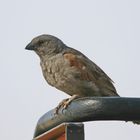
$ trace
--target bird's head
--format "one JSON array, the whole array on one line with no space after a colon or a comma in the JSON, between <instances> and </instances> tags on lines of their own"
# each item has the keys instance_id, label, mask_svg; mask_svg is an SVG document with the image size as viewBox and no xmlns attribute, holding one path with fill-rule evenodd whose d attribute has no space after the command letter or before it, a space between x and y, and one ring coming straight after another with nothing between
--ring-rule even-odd
<instances>
[{"instance_id":1,"label":"bird's head","mask_svg":"<svg viewBox=\"0 0 140 140\"><path fill-rule=\"evenodd\" d=\"M41 57L48 55L60 53L58 52L61 52L64 47L65 46L61 40L54 36L50 35L44 35L46 34L42 35L36 37L27 45L25 49L29 50L33 50L34 51Z\"/></svg>"}]
</instances>

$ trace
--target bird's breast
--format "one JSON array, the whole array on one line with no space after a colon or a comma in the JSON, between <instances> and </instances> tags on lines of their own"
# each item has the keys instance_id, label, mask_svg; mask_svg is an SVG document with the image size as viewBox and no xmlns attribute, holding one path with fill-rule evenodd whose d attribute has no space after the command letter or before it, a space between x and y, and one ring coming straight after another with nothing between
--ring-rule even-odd
<instances>
[{"instance_id":1,"label":"bird's breast","mask_svg":"<svg viewBox=\"0 0 140 140\"><path fill-rule=\"evenodd\" d=\"M64 84L64 78L61 64L57 63L55 59L55 62L53 59L49 59L51 60L41 61L40 65L41 63L41 67L42 69L43 75L45 79L48 83L49 84L56 87L60 87L59 86Z\"/></svg>"}]
</instances>

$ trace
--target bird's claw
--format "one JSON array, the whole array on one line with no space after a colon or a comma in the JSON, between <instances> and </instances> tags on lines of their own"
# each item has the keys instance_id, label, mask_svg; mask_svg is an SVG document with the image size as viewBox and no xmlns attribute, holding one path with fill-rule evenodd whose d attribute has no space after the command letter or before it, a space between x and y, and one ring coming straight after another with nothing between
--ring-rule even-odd
<instances>
[{"instance_id":1,"label":"bird's claw","mask_svg":"<svg viewBox=\"0 0 140 140\"><path fill-rule=\"evenodd\" d=\"M60 108L62 108L62 112L64 109L68 109L67 108L73 100L79 97L78 95L74 95L70 98L69 98L62 100L59 104L55 109L55 110L54 114L57 115Z\"/></svg>"},{"instance_id":2,"label":"bird's claw","mask_svg":"<svg viewBox=\"0 0 140 140\"><path fill-rule=\"evenodd\" d=\"M59 104L55 109L55 110L54 114L57 115L60 108L61 109L62 107L62 110L66 109L70 103L69 100L69 98L62 100Z\"/></svg>"}]
</instances>

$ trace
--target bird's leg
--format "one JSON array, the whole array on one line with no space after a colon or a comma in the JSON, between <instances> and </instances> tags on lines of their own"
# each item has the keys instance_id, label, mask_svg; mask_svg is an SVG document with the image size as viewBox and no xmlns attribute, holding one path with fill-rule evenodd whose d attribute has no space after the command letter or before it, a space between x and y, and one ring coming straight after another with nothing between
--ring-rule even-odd
<instances>
[{"instance_id":1,"label":"bird's leg","mask_svg":"<svg viewBox=\"0 0 140 140\"><path fill-rule=\"evenodd\" d=\"M70 99L69 97L68 99L65 103L63 107L65 110L71 102L75 99L79 97L79 96L75 94L76 95L72 95Z\"/></svg>"},{"instance_id":2,"label":"bird's leg","mask_svg":"<svg viewBox=\"0 0 140 140\"><path fill-rule=\"evenodd\" d=\"M62 100L55 109L54 112L55 115L57 115L60 108L64 106L65 104L69 99L69 98Z\"/></svg>"},{"instance_id":3,"label":"bird's leg","mask_svg":"<svg viewBox=\"0 0 140 140\"><path fill-rule=\"evenodd\" d=\"M61 108L66 109L71 102L75 99L79 97L78 95L74 95L72 96L70 97L72 98L69 98L62 100L59 104L55 109L55 113L53 114L58 114L58 110Z\"/></svg>"}]
</instances>

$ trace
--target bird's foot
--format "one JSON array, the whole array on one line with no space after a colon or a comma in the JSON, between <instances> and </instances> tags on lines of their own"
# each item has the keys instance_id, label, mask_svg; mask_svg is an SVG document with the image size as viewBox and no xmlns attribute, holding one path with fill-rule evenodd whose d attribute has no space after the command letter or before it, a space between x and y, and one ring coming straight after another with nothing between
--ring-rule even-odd
<instances>
[{"instance_id":1,"label":"bird's foot","mask_svg":"<svg viewBox=\"0 0 140 140\"><path fill-rule=\"evenodd\" d=\"M69 98L62 100L59 104L55 109L55 113L53 113L57 115L60 108L65 109L68 107L73 100L79 97L78 95L74 95L72 96L70 97L72 98Z\"/></svg>"},{"instance_id":2,"label":"bird's foot","mask_svg":"<svg viewBox=\"0 0 140 140\"><path fill-rule=\"evenodd\" d=\"M60 108L66 109L63 107L65 107L69 99L69 98L66 99L62 100L55 109L55 110L54 114L57 115Z\"/></svg>"}]
</instances>

